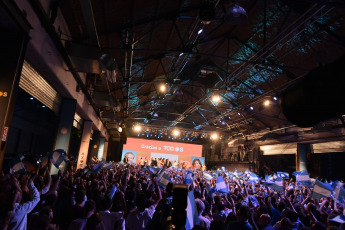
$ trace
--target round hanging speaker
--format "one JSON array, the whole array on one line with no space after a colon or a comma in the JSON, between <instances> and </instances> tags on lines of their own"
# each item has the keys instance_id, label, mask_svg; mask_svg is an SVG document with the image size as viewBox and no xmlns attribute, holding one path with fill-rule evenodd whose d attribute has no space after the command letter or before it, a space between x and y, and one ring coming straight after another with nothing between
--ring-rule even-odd
<instances>
[{"instance_id":1,"label":"round hanging speaker","mask_svg":"<svg viewBox=\"0 0 345 230\"><path fill-rule=\"evenodd\" d=\"M284 114L288 120L300 127L311 127L318 123L328 119L339 117L345 114L345 105L344 101L345 97L345 76L344 72L345 60L345 55L336 61L325 66L316 68L312 71L299 82L285 91L281 98L281 106Z\"/></svg>"}]
</instances>

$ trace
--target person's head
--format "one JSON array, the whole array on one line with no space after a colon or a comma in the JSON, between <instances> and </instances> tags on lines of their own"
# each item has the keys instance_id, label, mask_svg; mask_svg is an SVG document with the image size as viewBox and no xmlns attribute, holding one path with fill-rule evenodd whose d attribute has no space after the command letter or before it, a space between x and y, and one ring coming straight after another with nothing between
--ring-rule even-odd
<instances>
[{"instance_id":1,"label":"person's head","mask_svg":"<svg viewBox=\"0 0 345 230\"><path fill-rule=\"evenodd\" d=\"M248 206L247 205L243 205L239 208L238 213L238 217L240 221L247 221L249 219L250 215L250 211Z\"/></svg>"},{"instance_id":2,"label":"person's head","mask_svg":"<svg viewBox=\"0 0 345 230\"><path fill-rule=\"evenodd\" d=\"M45 205L53 207L53 205L54 207L57 200L57 198L56 194L48 194L47 196L46 194L45 201Z\"/></svg>"},{"instance_id":3,"label":"person's head","mask_svg":"<svg viewBox=\"0 0 345 230\"><path fill-rule=\"evenodd\" d=\"M197 159L197 158L193 160L192 164L194 168L200 169L202 165L201 161L199 160L201 159Z\"/></svg>"},{"instance_id":4,"label":"person's head","mask_svg":"<svg viewBox=\"0 0 345 230\"><path fill-rule=\"evenodd\" d=\"M271 218L269 214L262 214L259 219L259 226L262 227L263 227L267 225L271 222Z\"/></svg>"},{"instance_id":5,"label":"person's head","mask_svg":"<svg viewBox=\"0 0 345 230\"><path fill-rule=\"evenodd\" d=\"M79 205L83 204L83 203L85 199L85 191L81 190L77 190L75 193L75 201L77 205Z\"/></svg>"},{"instance_id":6,"label":"person's head","mask_svg":"<svg viewBox=\"0 0 345 230\"><path fill-rule=\"evenodd\" d=\"M143 193L139 193L138 195L137 193L136 201L136 205L139 212L142 212L147 208L148 204L148 200L145 194Z\"/></svg>"},{"instance_id":7,"label":"person's head","mask_svg":"<svg viewBox=\"0 0 345 230\"><path fill-rule=\"evenodd\" d=\"M105 196L102 201L101 206L101 210L110 210L112 208L112 204L113 204L112 200L109 196Z\"/></svg>"},{"instance_id":8,"label":"person's head","mask_svg":"<svg viewBox=\"0 0 345 230\"><path fill-rule=\"evenodd\" d=\"M92 215L93 215L96 210L96 203L92 200L87 200L85 203L84 207L83 208L83 216L84 218L88 218Z\"/></svg>"},{"instance_id":9,"label":"person's head","mask_svg":"<svg viewBox=\"0 0 345 230\"><path fill-rule=\"evenodd\" d=\"M132 164L134 161L135 156L134 155L132 152L128 152L125 154L124 161L125 162L129 164Z\"/></svg>"},{"instance_id":10,"label":"person's head","mask_svg":"<svg viewBox=\"0 0 345 230\"><path fill-rule=\"evenodd\" d=\"M89 217L86 224L84 228L86 230L98 230L102 229L102 220L101 216L97 213L93 214L90 218Z\"/></svg>"},{"instance_id":11,"label":"person's head","mask_svg":"<svg viewBox=\"0 0 345 230\"><path fill-rule=\"evenodd\" d=\"M224 221L218 220L213 220L210 225L210 230L224 230L226 229L226 225L225 225Z\"/></svg>"},{"instance_id":12,"label":"person's head","mask_svg":"<svg viewBox=\"0 0 345 230\"><path fill-rule=\"evenodd\" d=\"M218 211L221 211L225 209L226 207L225 202L222 200L217 203L217 207Z\"/></svg>"},{"instance_id":13,"label":"person's head","mask_svg":"<svg viewBox=\"0 0 345 230\"><path fill-rule=\"evenodd\" d=\"M288 210L286 216L291 222L297 222L298 220L298 214L295 212L291 210Z\"/></svg>"},{"instance_id":14,"label":"person's head","mask_svg":"<svg viewBox=\"0 0 345 230\"><path fill-rule=\"evenodd\" d=\"M182 163L182 168L187 169L188 167L189 162L186 161Z\"/></svg>"},{"instance_id":15,"label":"person's head","mask_svg":"<svg viewBox=\"0 0 345 230\"><path fill-rule=\"evenodd\" d=\"M292 224L290 219L286 217L284 217L280 222L280 228L292 228L293 225Z\"/></svg>"},{"instance_id":16,"label":"person's head","mask_svg":"<svg viewBox=\"0 0 345 230\"><path fill-rule=\"evenodd\" d=\"M195 199L195 201L197 209L199 215L201 215L205 209L205 206L202 200L198 199Z\"/></svg>"},{"instance_id":17,"label":"person's head","mask_svg":"<svg viewBox=\"0 0 345 230\"><path fill-rule=\"evenodd\" d=\"M29 224L29 229L46 230L48 230L50 222L49 217L48 217L44 215L33 215Z\"/></svg>"},{"instance_id":18,"label":"person's head","mask_svg":"<svg viewBox=\"0 0 345 230\"><path fill-rule=\"evenodd\" d=\"M50 222L53 218L53 210L48 206L43 207L39 212L39 215L48 217L48 218Z\"/></svg>"}]
</instances>

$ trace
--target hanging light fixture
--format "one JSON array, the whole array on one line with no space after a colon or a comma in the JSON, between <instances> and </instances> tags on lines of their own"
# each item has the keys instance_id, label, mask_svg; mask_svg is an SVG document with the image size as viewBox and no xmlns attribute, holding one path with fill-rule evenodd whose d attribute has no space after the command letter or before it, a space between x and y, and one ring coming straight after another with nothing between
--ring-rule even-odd
<instances>
[{"instance_id":1,"label":"hanging light fixture","mask_svg":"<svg viewBox=\"0 0 345 230\"><path fill-rule=\"evenodd\" d=\"M200 6L199 12L199 16L200 20L202 20L204 24L208 24L212 22L211 21L215 20L216 14L215 9L215 5L213 1L209 0L203 0Z\"/></svg>"},{"instance_id":2,"label":"hanging light fixture","mask_svg":"<svg viewBox=\"0 0 345 230\"><path fill-rule=\"evenodd\" d=\"M233 7L229 8L229 9L226 14L224 18L224 19L227 23L234 24L238 24L242 23L247 19L247 15L245 9L240 6L236 3Z\"/></svg>"}]
</instances>

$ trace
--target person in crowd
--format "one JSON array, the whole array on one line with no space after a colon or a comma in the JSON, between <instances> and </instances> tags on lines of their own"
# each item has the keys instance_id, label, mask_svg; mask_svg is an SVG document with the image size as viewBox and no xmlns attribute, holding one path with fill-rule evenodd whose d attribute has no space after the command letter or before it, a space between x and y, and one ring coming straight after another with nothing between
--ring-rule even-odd
<instances>
[{"instance_id":1,"label":"person in crowd","mask_svg":"<svg viewBox=\"0 0 345 230\"><path fill-rule=\"evenodd\" d=\"M188 161L184 161L182 164L182 168L186 170L190 169L188 168L190 167L188 167L190 163Z\"/></svg>"},{"instance_id":2,"label":"person in crowd","mask_svg":"<svg viewBox=\"0 0 345 230\"><path fill-rule=\"evenodd\" d=\"M48 176L48 168L44 167L37 169L35 174L0 174L0 229L51 229L63 230L72 229L107 229L114 230L167 229L172 222L174 198L174 186L185 183L187 172L191 173L191 180L188 186L188 190L193 192L199 224L192 227L196 229L214 229L218 230L227 229L261 229L267 230L278 229L344 229L344 225L333 220L345 212L343 199L332 197L324 197L318 200L313 197L313 186L304 186L296 181L284 180L280 189L263 184L260 180L250 181L249 176L241 177L239 172L228 172L209 170L207 177L201 169L196 168L190 169L186 163L183 168L176 162L161 158L157 159L151 159L164 166L159 169L134 163L130 164L113 163L112 168L104 168L97 172L93 171L93 165L99 163L96 159L84 169L77 169L73 166L67 165L65 172L60 172L56 175ZM218 177L223 177L222 187L225 191L219 189ZM173 165L180 167L169 167L169 163Z\"/></svg>"},{"instance_id":3,"label":"person in crowd","mask_svg":"<svg viewBox=\"0 0 345 230\"><path fill-rule=\"evenodd\" d=\"M202 171L206 171L207 169L205 162L202 166Z\"/></svg>"},{"instance_id":4,"label":"person in crowd","mask_svg":"<svg viewBox=\"0 0 345 230\"><path fill-rule=\"evenodd\" d=\"M135 157L133 153L131 152L126 152L125 156L124 157L124 161L123 159L124 163L130 164L133 164L134 162Z\"/></svg>"},{"instance_id":5,"label":"person in crowd","mask_svg":"<svg viewBox=\"0 0 345 230\"><path fill-rule=\"evenodd\" d=\"M201 160L197 158L193 160L192 164L194 169L201 169L202 165L201 161L199 161Z\"/></svg>"},{"instance_id":6,"label":"person in crowd","mask_svg":"<svg viewBox=\"0 0 345 230\"><path fill-rule=\"evenodd\" d=\"M195 201L197 209L199 220L199 225L200 225L206 228L207 229L209 229L211 224L211 221L207 218L203 216L202 215L205 210L205 206L203 201L202 200L197 198L196 200L195 198Z\"/></svg>"},{"instance_id":7,"label":"person in crowd","mask_svg":"<svg viewBox=\"0 0 345 230\"><path fill-rule=\"evenodd\" d=\"M102 207L100 212L99 213L102 219L103 224L105 229L124 230L125 230L125 222L123 214L123 212L113 212L109 211L112 209L113 204L112 200L109 196L105 196L102 201Z\"/></svg>"},{"instance_id":8,"label":"person in crowd","mask_svg":"<svg viewBox=\"0 0 345 230\"><path fill-rule=\"evenodd\" d=\"M12 218L8 226L8 229L19 230L23 230L27 229L27 215L33 210L40 200L40 196L38 191L33 182L38 174L32 175L28 175L24 174L21 179L21 187L17 184L15 178L13 184L15 188L14 194L15 198L12 200L16 200L15 201Z\"/></svg>"},{"instance_id":9,"label":"person in crowd","mask_svg":"<svg viewBox=\"0 0 345 230\"><path fill-rule=\"evenodd\" d=\"M86 201L84 206L83 209L83 213L82 218L79 218L75 220L70 224L68 229L71 230L83 230L88 220L96 211L96 204L93 200L90 200Z\"/></svg>"},{"instance_id":10,"label":"person in crowd","mask_svg":"<svg viewBox=\"0 0 345 230\"><path fill-rule=\"evenodd\" d=\"M161 199L162 197L160 189L157 180L156 176L153 180L154 185L155 185L157 197L153 204L150 205L146 195L145 193L139 193L136 199L136 203L137 207L129 213L126 223L126 229L131 230L140 230L145 229L147 228L149 223L152 219L156 207L158 203Z\"/></svg>"}]
</instances>

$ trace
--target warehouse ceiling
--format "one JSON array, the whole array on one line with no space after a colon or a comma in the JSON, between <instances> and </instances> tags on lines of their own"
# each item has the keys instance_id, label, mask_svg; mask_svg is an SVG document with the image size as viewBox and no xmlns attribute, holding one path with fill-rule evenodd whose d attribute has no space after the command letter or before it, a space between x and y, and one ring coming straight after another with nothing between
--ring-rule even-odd
<instances>
[{"instance_id":1,"label":"warehouse ceiling","mask_svg":"<svg viewBox=\"0 0 345 230\"><path fill-rule=\"evenodd\" d=\"M141 124L164 132L175 127L191 132L218 131L228 135L247 135L265 130L273 130L293 125L285 118L279 103L279 98L284 90L298 81L315 68L326 65L344 54L345 23L344 18L345 3L341 1L264 0L222 1L181 0L175 1L167 0L125 1L103 0L81 0L77 1L61 0L60 5L52 6L60 9L68 27L69 33L60 35L78 72L87 72L86 86L103 121L113 128L126 124L127 128L135 124ZM163 83L168 90L164 93L160 92L160 88ZM218 103L211 100L217 94L221 99ZM243 8L233 9L237 5Z\"/></svg>"}]
</instances>

